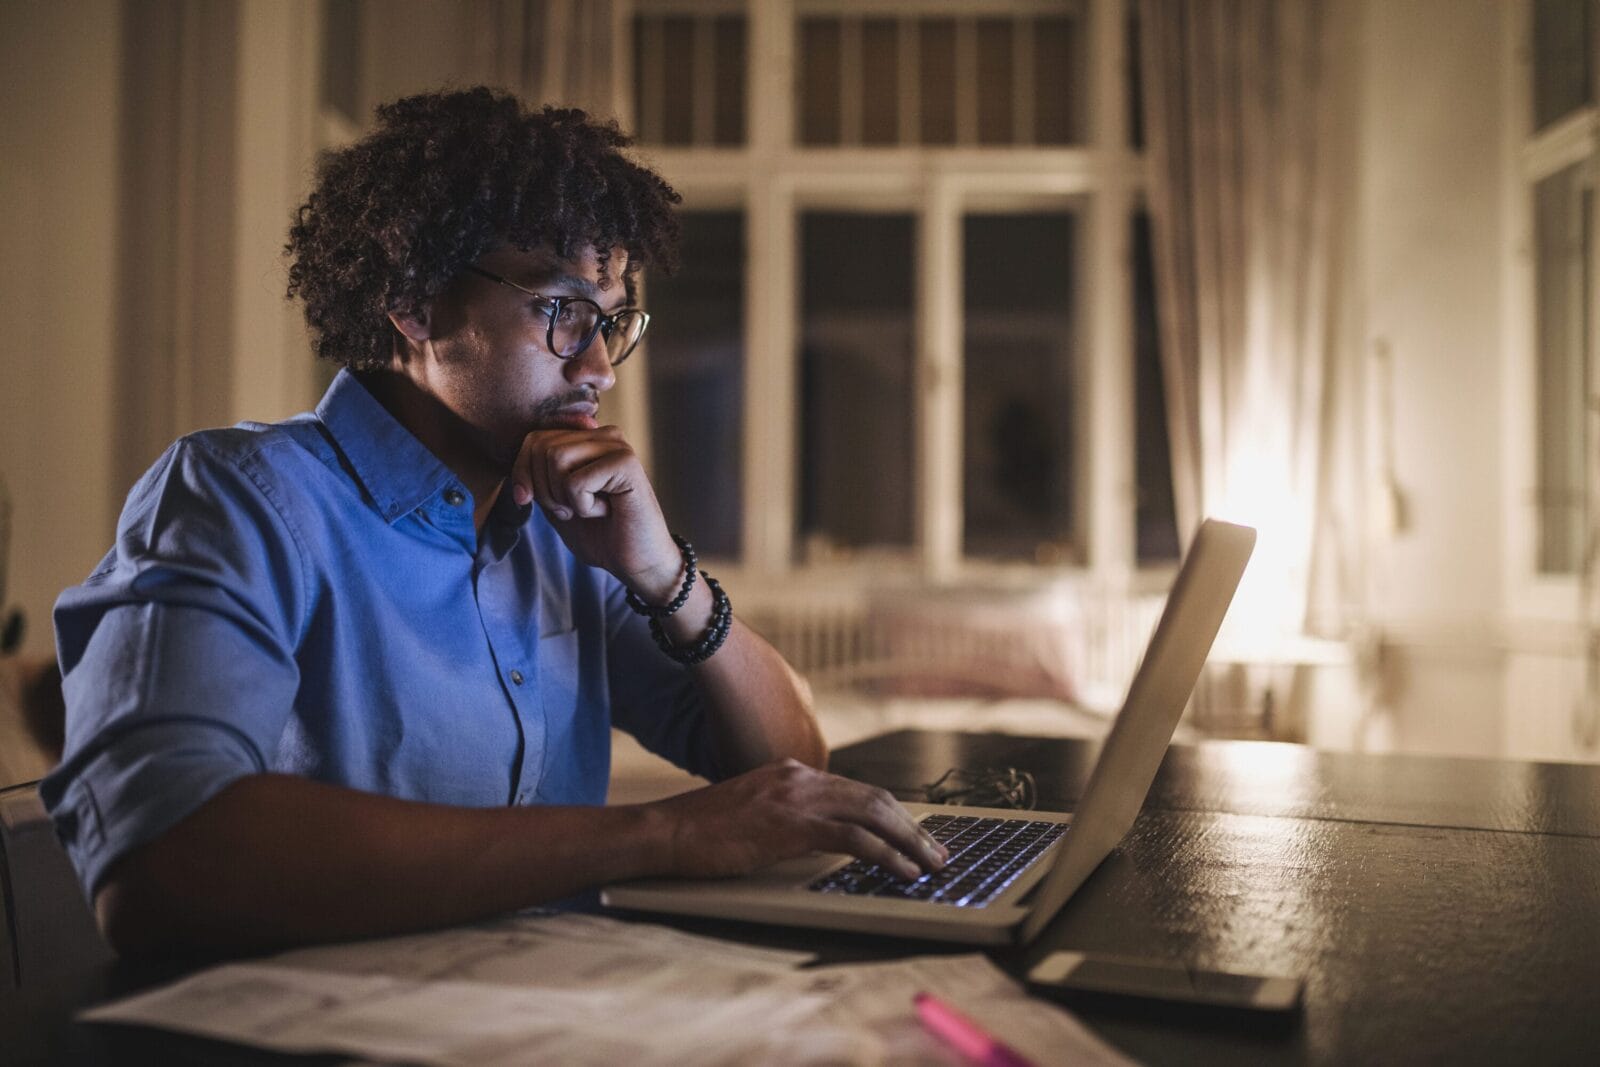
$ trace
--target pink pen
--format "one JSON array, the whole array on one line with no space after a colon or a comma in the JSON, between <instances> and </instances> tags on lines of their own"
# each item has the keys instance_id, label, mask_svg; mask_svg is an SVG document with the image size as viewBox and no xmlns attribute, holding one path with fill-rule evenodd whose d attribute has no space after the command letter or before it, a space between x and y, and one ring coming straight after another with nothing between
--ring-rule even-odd
<instances>
[{"instance_id":1,"label":"pink pen","mask_svg":"<svg viewBox=\"0 0 1600 1067\"><path fill-rule=\"evenodd\" d=\"M983 1030L978 1025L932 994L918 991L912 998L921 1021L930 1032L972 1062L987 1067L1034 1067L1031 1061Z\"/></svg>"}]
</instances>

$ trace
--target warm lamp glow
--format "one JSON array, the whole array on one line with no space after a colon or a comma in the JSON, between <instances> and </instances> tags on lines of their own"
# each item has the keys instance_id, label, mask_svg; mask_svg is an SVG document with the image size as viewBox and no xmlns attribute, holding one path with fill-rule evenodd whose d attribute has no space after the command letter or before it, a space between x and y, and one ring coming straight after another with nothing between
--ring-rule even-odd
<instances>
[{"instance_id":1,"label":"warm lamp glow","mask_svg":"<svg viewBox=\"0 0 1600 1067\"><path fill-rule=\"evenodd\" d=\"M1286 461L1269 447L1235 450L1221 503L1211 513L1222 519L1256 528L1257 543L1217 642L1225 658L1265 662L1275 658L1273 651L1300 635L1305 620L1310 549L1310 506L1288 484Z\"/></svg>"}]
</instances>

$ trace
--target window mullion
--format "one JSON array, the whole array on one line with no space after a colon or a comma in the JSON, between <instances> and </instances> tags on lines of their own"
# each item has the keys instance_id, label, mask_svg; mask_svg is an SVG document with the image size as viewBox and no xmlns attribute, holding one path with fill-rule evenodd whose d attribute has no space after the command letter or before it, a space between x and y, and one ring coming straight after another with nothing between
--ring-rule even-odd
<instances>
[{"instance_id":1,"label":"window mullion","mask_svg":"<svg viewBox=\"0 0 1600 1067\"><path fill-rule=\"evenodd\" d=\"M794 295L797 291L793 186L768 171L758 177L747 203L747 243L746 286L748 314L745 333L746 367L746 397L743 537L745 564L765 574L778 574L788 569L793 556L796 487L794 454L797 434L795 416L798 394Z\"/></svg>"},{"instance_id":2,"label":"window mullion","mask_svg":"<svg viewBox=\"0 0 1600 1067\"><path fill-rule=\"evenodd\" d=\"M752 151L769 158L786 159L794 150L794 132L796 79L795 74L795 14L790 0L761 0L748 5L748 18L746 79L748 108L747 143Z\"/></svg>"},{"instance_id":3,"label":"window mullion","mask_svg":"<svg viewBox=\"0 0 1600 1067\"><path fill-rule=\"evenodd\" d=\"M752 164L746 203L747 228L745 349L746 361L742 538L744 563L758 574L779 575L788 570L792 561L797 487L795 478L797 437L795 413L799 395L796 368L796 235L791 157L793 153L794 11L787 0L767 0L749 5L748 140Z\"/></svg>"},{"instance_id":4,"label":"window mullion","mask_svg":"<svg viewBox=\"0 0 1600 1067\"><path fill-rule=\"evenodd\" d=\"M922 208L918 235L917 378L917 534L924 574L933 581L954 578L960 563L962 519L961 449L963 417L961 198L951 182L935 179L929 184Z\"/></svg>"},{"instance_id":5,"label":"window mullion","mask_svg":"<svg viewBox=\"0 0 1600 1067\"><path fill-rule=\"evenodd\" d=\"M1584 488L1578 543L1583 546L1580 557L1580 581L1587 583L1587 606L1589 617L1578 620L1593 627L1600 607L1596 600L1599 561L1595 559L1596 546L1593 540L1600 494L1600 411L1597 407L1597 362L1600 358L1600 314L1595 314L1593 257L1600 246L1600 213L1594 210L1594 195L1600 170L1600 155L1591 154L1584 163L1584 177L1575 193L1574 213L1582 222L1586 256L1585 269L1574 272L1572 301L1574 307L1587 307L1587 313L1575 317L1571 350L1583 353L1583 359L1576 369L1576 388L1583 398L1583 431L1580 435L1578 464Z\"/></svg>"},{"instance_id":6,"label":"window mullion","mask_svg":"<svg viewBox=\"0 0 1600 1067\"><path fill-rule=\"evenodd\" d=\"M1123 166L1107 165L1100 168L1105 183L1092 195L1081 294L1088 315L1082 366L1085 399L1080 454L1084 459L1085 510L1080 511L1085 565L1105 576L1127 573L1135 564L1135 436L1131 305L1133 293L1128 251L1131 203ZM1091 144L1093 152L1108 165L1128 155L1124 98L1125 13L1123 0L1094 0L1090 21Z\"/></svg>"}]
</instances>

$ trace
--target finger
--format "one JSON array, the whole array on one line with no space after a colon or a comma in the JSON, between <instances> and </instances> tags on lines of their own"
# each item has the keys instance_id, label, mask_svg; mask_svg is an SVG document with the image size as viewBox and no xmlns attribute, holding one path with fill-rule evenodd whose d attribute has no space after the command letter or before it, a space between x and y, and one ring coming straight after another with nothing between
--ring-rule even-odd
<instances>
[{"instance_id":1,"label":"finger","mask_svg":"<svg viewBox=\"0 0 1600 1067\"><path fill-rule=\"evenodd\" d=\"M519 506L526 506L534 500L533 478L530 470L536 445L535 434L530 434L523 439L513 464L510 479L513 498Z\"/></svg>"},{"instance_id":2,"label":"finger","mask_svg":"<svg viewBox=\"0 0 1600 1067\"><path fill-rule=\"evenodd\" d=\"M617 447L596 431L581 430L565 432L550 432L539 434L533 448L529 467L535 498L548 513L564 522L573 518L575 501L567 483L572 469L591 459Z\"/></svg>"},{"instance_id":3,"label":"finger","mask_svg":"<svg viewBox=\"0 0 1600 1067\"><path fill-rule=\"evenodd\" d=\"M796 791L794 802L825 817L859 825L887 840L903 853L936 870L948 859L948 851L932 837L889 791L810 768L792 761L783 761L773 767Z\"/></svg>"},{"instance_id":4,"label":"finger","mask_svg":"<svg viewBox=\"0 0 1600 1067\"><path fill-rule=\"evenodd\" d=\"M536 502L550 517L558 519L570 518L570 514L562 515L563 509L553 493L549 479L548 456L550 450L558 446L564 435L558 431L536 431L526 436L520 461L514 471L514 481L519 482L525 487L528 499L524 500L518 495L518 503Z\"/></svg>"},{"instance_id":5,"label":"finger","mask_svg":"<svg viewBox=\"0 0 1600 1067\"><path fill-rule=\"evenodd\" d=\"M545 440L537 443L532 453L528 467L533 498L544 511L548 515L554 519L564 521L571 518L570 512L558 499L551 482L548 461L551 441Z\"/></svg>"},{"instance_id":6,"label":"finger","mask_svg":"<svg viewBox=\"0 0 1600 1067\"><path fill-rule=\"evenodd\" d=\"M564 444L550 450L545 457L544 469L551 496L557 505L565 507L576 515L592 518L606 514L606 501L594 499L596 493L605 492L610 493L626 491L629 481L628 465L635 455L624 445L590 438Z\"/></svg>"},{"instance_id":7,"label":"finger","mask_svg":"<svg viewBox=\"0 0 1600 1067\"><path fill-rule=\"evenodd\" d=\"M609 513L611 498L631 492L634 461L633 453L612 452L595 457L564 474L563 495L580 517L597 518Z\"/></svg>"},{"instance_id":8,"label":"finger","mask_svg":"<svg viewBox=\"0 0 1600 1067\"><path fill-rule=\"evenodd\" d=\"M514 498L521 506L535 501L548 513L557 518L571 518L570 514L560 514L569 510L558 498L551 478L550 455L576 443L580 444L597 435L598 431L576 430L535 430L525 436L512 469L511 487Z\"/></svg>"},{"instance_id":9,"label":"finger","mask_svg":"<svg viewBox=\"0 0 1600 1067\"><path fill-rule=\"evenodd\" d=\"M928 870L938 870L948 857L948 853L887 790L851 782L857 788L850 804L838 813L837 818L860 826L888 842L899 853L915 861Z\"/></svg>"},{"instance_id":10,"label":"finger","mask_svg":"<svg viewBox=\"0 0 1600 1067\"><path fill-rule=\"evenodd\" d=\"M880 867L907 880L915 880L924 873L917 864L879 837L859 826L834 823L830 832L832 843L825 846L829 851L844 852Z\"/></svg>"}]
</instances>

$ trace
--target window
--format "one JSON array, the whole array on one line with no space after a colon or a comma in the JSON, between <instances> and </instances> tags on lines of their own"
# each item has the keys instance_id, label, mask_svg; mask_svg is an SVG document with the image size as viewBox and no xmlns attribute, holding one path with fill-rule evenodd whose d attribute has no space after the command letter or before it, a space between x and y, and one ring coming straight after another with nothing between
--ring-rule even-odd
<instances>
[{"instance_id":1,"label":"window","mask_svg":"<svg viewBox=\"0 0 1600 1067\"><path fill-rule=\"evenodd\" d=\"M1536 132L1543 130L1594 102L1593 67L1596 21L1595 5L1589 0L1535 0L1532 11L1532 30L1534 61L1533 80L1533 127Z\"/></svg>"},{"instance_id":2,"label":"window","mask_svg":"<svg viewBox=\"0 0 1600 1067\"><path fill-rule=\"evenodd\" d=\"M744 299L745 241L743 213L734 211L692 211L682 213L681 269L675 275L650 277L645 301L654 314L647 337L648 355L619 373L645 373L648 383L654 465L653 482L671 524L707 555L737 558L741 547L742 442L744 390Z\"/></svg>"},{"instance_id":3,"label":"window","mask_svg":"<svg viewBox=\"0 0 1600 1067\"><path fill-rule=\"evenodd\" d=\"M910 546L914 538L912 501L914 440L914 217L908 214L877 214L813 211L802 214L800 243L802 268L800 311L799 535L802 558L831 558L841 547Z\"/></svg>"},{"instance_id":4,"label":"window","mask_svg":"<svg viewBox=\"0 0 1600 1067\"><path fill-rule=\"evenodd\" d=\"M1141 565L1177 559L1179 554L1169 432L1155 303L1154 256L1149 214L1141 211L1134 216L1131 247L1135 342L1135 382L1136 558Z\"/></svg>"},{"instance_id":5,"label":"window","mask_svg":"<svg viewBox=\"0 0 1600 1067\"><path fill-rule=\"evenodd\" d=\"M1063 562L1072 559L1075 536L1075 429L1078 403L1073 278L1077 256L1077 219L1071 212L969 214L963 222L963 409L962 550L967 557Z\"/></svg>"},{"instance_id":6,"label":"window","mask_svg":"<svg viewBox=\"0 0 1600 1067\"><path fill-rule=\"evenodd\" d=\"M720 562L772 573L825 564L887 566L940 579L1019 564L1071 564L1112 571L1171 562L1177 551L1146 222L1136 209L1143 179L1135 121L1134 24L1129 0L774 0L693 4L678 0L633 0L635 119L647 156L685 196L685 274L646 281L652 315L650 396L657 484L669 514L715 511ZM704 448L715 448L718 478L736 464L741 491L708 505ZM709 230L719 228L723 260L713 279L697 277ZM698 435L688 467L671 453L689 447L678 429L692 421ZM714 344L734 355L712 360L694 349Z\"/></svg>"},{"instance_id":7,"label":"window","mask_svg":"<svg viewBox=\"0 0 1600 1067\"><path fill-rule=\"evenodd\" d=\"M1587 524L1585 482L1587 476L1585 410L1590 392L1587 317L1591 255L1587 238L1592 222L1593 193L1584 164L1575 164L1538 181L1534 186L1536 327L1538 357L1538 479L1543 516L1538 562L1541 573L1573 573L1582 570L1585 530Z\"/></svg>"},{"instance_id":8,"label":"window","mask_svg":"<svg viewBox=\"0 0 1600 1067\"><path fill-rule=\"evenodd\" d=\"M1056 4L1059 13L1034 13L1023 7L1008 17L920 15L914 5L880 5L902 8L900 17L827 14L800 18L797 29L796 100L799 141L807 146L905 144L1064 145L1084 142L1084 12L1081 4ZM945 13L958 4L937 7Z\"/></svg>"},{"instance_id":9,"label":"window","mask_svg":"<svg viewBox=\"0 0 1600 1067\"><path fill-rule=\"evenodd\" d=\"M1593 0L1537 0L1529 5L1530 67L1528 113L1520 119L1525 130L1522 176L1532 250L1527 321L1532 338L1531 407L1533 418L1532 461L1536 523L1530 552L1533 575L1557 578L1583 576L1589 569L1588 546L1597 517L1594 481L1597 473L1594 460L1600 441L1593 429L1595 326L1593 278L1595 172L1600 160L1593 66L1600 5Z\"/></svg>"},{"instance_id":10,"label":"window","mask_svg":"<svg viewBox=\"0 0 1600 1067\"><path fill-rule=\"evenodd\" d=\"M633 21L635 130L645 143L680 146L734 146L745 142L745 91L747 54L746 19L739 11L718 12L717 5L705 3L660 14L639 14Z\"/></svg>"}]
</instances>

